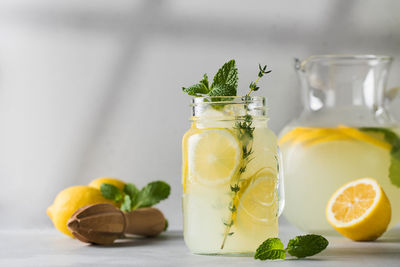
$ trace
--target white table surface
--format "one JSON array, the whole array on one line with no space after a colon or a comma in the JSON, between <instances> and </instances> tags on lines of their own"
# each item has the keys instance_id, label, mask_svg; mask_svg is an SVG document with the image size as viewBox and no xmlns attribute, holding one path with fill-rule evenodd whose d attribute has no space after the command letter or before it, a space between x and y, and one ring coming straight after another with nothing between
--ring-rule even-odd
<instances>
[{"instance_id":1,"label":"white table surface","mask_svg":"<svg viewBox=\"0 0 400 267\"><path fill-rule=\"evenodd\" d=\"M288 266L366 266L376 266L380 267L393 266L400 266L400 229L394 229L376 242L353 242L341 237L328 237L330 244L326 250L311 258L299 260L294 259L262 262L249 257L229 257L192 255L186 247L184 243L181 231L168 231L161 236L151 239L131 239L126 242L107 247L88 245L63 235L53 229L44 229L40 230L0 230L0 266L129 266L188 266L192 267L197 266ZM280 237L286 243L289 238L301 233L291 226L284 224L280 230Z\"/></svg>"}]
</instances>

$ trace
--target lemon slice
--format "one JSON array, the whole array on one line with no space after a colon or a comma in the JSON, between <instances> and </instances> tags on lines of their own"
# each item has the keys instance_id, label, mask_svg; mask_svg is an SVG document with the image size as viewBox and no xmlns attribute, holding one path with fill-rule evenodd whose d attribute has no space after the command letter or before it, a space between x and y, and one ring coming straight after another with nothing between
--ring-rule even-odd
<instances>
[{"instance_id":1,"label":"lemon slice","mask_svg":"<svg viewBox=\"0 0 400 267\"><path fill-rule=\"evenodd\" d=\"M244 190L242 195L240 197L240 201L238 207L238 224L245 224L252 225L254 222L263 223L267 222L273 219L277 216L277 206L276 183L276 179L274 173L267 170L261 172L254 181L250 182L250 184L244 184L243 186Z\"/></svg>"},{"instance_id":2,"label":"lemon slice","mask_svg":"<svg viewBox=\"0 0 400 267\"><path fill-rule=\"evenodd\" d=\"M333 141L347 141L356 140L368 143L372 145L380 147L387 150L391 150L391 145L386 142L381 140L373 135L367 134L355 128L349 127L340 124L337 128L312 128L298 127L290 131L283 136L279 141L279 145L282 145L286 143L289 143L293 145L297 144L301 144L307 147Z\"/></svg>"},{"instance_id":3,"label":"lemon slice","mask_svg":"<svg viewBox=\"0 0 400 267\"><path fill-rule=\"evenodd\" d=\"M374 137L360 131L354 128L348 127L343 125L339 125L338 128L339 130L350 137L382 148L387 150L391 150L391 145Z\"/></svg>"},{"instance_id":4,"label":"lemon slice","mask_svg":"<svg viewBox=\"0 0 400 267\"><path fill-rule=\"evenodd\" d=\"M355 241L361 241L374 240L383 234L386 230L391 218L391 208L389 200L383 190L374 178L360 178L344 185L337 190L332 196L328 202L326 209L326 217L330 224L341 234Z\"/></svg>"},{"instance_id":5,"label":"lemon slice","mask_svg":"<svg viewBox=\"0 0 400 267\"><path fill-rule=\"evenodd\" d=\"M198 134L193 135L189 140L188 147L188 168L195 180L204 185L214 185L227 183L235 173L240 164L241 156L241 145L233 133L227 129L221 128L208 128L200 130Z\"/></svg>"},{"instance_id":6,"label":"lemon slice","mask_svg":"<svg viewBox=\"0 0 400 267\"><path fill-rule=\"evenodd\" d=\"M281 146L286 143L292 142L298 138L298 137L311 131L311 128L300 127L296 127L285 134L279 139L278 145Z\"/></svg>"}]
</instances>

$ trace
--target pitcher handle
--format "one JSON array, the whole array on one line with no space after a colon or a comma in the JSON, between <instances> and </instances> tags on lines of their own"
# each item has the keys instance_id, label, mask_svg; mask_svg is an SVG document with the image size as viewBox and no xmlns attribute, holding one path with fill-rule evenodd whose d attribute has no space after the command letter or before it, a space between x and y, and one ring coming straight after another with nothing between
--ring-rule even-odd
<instances>
[{"instance_id":1,"label":"pitcher handle","mask_svg":"<svg viewBox=\"0 0 400 267\"><path fill-rule=\"evenodd\" d=\"M388 89L385 93L385 98L389 103L393 101L397 96L400 90L400 86L396 87L395 87Z\"/></svg>"}]
</instances>

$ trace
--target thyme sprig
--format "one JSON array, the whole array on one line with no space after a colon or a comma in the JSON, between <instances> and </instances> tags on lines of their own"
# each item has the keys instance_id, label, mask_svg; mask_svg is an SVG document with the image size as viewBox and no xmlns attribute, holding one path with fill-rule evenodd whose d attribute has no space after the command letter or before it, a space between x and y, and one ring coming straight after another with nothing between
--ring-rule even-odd
<instances>
[{"instance_id":1,"label":"thyme sprig","mask_svg":"<svg viewBox=\"0 0 400 267\"><path fill-rule=\"evenodd\" d=\"M251 155L253 154L253 140L255 127L253 125L253 118L248 112L248 105L246 104L244 105L246 114L241 121L239 118L235 125L234 129L242 148L242 157L240 165L237 172L233 177L231 181L230 187L232 194L233 192L232 200L229 206L230 215L228 221L224 222L225 228L223 240L221 245L221 249L223 249L225 245L227 237L235 233L230 231L234 223L236 218L237 210L237 205L239 204L240 192L241 188L240 184L242 180L242 175L246 170L247 166L252 159ZM259 65L259 71L257 79L253 82L251 82L249 87L250 89L246 96L245 95L245 100L249 100L249 95L254 91L256 91L260 88L256 85L262 77L266 74L270 73L271 70L267 71L267 65L263 66Z\"/></svg>"},{"instance_id":2,"label":"thyme sprig","mask_svg":"<svg viewBox=\"0 0 400 267\"><path fill-rule=\"evenodd\" d=\"M243 121L239 121L235 123L234 129L239 141L241 145L242 152L242 156L240 164L236 173L233 177L230 184L230 189L233 194L232 200L228 208L230 212L229 220L226 222L224 222L225 228L223 241L221 245L221 249L223 249L227 238L235 233L230 230L233 225L236 217L237 210L237 206L239 202L239 193L241 189L240 183L242 175L246 170L248 163L254 158L250 157L253 153L252 145L253 141L253 133L255 129L252 125L252 115L247 114L243 117Z\"/></svg>"},{"instance_id":3,"label":"thyme sprig","mask_svg":"<svg viewBox=\"0 0 400 267\"><path fill-rule=\"evenodd\" d=\"M251 82L249 86L250 90L247 94L248 97L252 91L258 91L259 89L259 87L257 85L258 81L266 74L270 73L272 71L270 70L265 70L267 69L267 65L265 65L262 67L259 63L259 71L258 76L255 82Z\"/></svg>"}]
</instances>

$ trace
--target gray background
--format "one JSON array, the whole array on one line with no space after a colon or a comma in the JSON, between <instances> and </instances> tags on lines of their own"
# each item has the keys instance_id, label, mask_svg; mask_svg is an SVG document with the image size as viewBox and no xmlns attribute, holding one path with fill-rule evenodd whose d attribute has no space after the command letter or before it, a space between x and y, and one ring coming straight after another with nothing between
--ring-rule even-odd
<instances>
[{"instance_id":1,"label":"gray background","mask_svg":"<svg viewBox=\"0 0 400 267\"><path fill-rule=\"evenodd\" d=\"M400 85L400 1L262 1L252 0L240 1L224 0L216 1L160 0L122 1L67 0L57 1L36 0L32 1L0 1L0 228L37 228L51 225L44 211L59 191L68 186L87 183L94 178L101 176L114 176L141 186L152 180L161 179L168 181L173 187L171 198L158 206L166 213L172 229L181 229L180 141L182 135L189 126L189 97L181 93L181 88L199 80L206 71L211 77L221 64L232 58L236 58L240 74L240 92L245 93L249 82L255 78L258 63L268 64L273 72L261 82L262 89L257 94L269 97L270 126L276 133L300 112L299 87L293 68L293 58L325 53L387 54L395 57L388 87ZM392 113L400 117L400 99L391 105Z\"/></svg>"}]
</instances>

